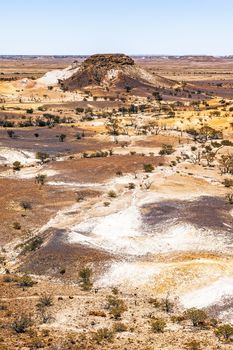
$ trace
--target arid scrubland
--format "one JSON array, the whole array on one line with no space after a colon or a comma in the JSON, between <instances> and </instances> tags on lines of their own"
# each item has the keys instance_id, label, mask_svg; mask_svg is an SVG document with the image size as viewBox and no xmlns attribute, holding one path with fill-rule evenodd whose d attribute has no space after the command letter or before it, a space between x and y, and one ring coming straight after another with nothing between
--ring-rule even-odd
<instances>
[{"instance_id":1,"label":"arid scrubland","mask_svg":"<svg viewBox=\"0 0 233 350\"><path fill-rule=\"evenodd\" d=\"M95 55L90 57L42 59L8 57L0 62L0 190L1 209L0 244L0 350L17 349L85 350L102 349L178 350L231 349L233 345L233 254L232 250L233 206L233 61L229 58L196 57L191 58L137 57L133 59L124 55Z\"/></svg>"}]
</instances>

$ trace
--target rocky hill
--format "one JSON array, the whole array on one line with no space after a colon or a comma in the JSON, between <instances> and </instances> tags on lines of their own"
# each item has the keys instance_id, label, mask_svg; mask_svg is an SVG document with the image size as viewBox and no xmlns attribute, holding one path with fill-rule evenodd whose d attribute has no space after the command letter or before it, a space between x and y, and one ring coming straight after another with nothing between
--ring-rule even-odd
<instances>
[{"instance_id":1,"label":"rocky hill","mask_svg":"<svg viewBox=\"0 0 233 350\"><path fill-rule=\"evenodd\" d=\"M173 88L178 85L177 82L150 73L143 69L135 63L133 59L123 54L97 54L86 59L80 66L78 70L74 72L74 74L66 79L58 81L63 90L70 91L86 89L99 88L106 90L112 89L121 90L136 90L138 92L141 90L152 90L155 88Z\"/></svg>"}]
</instances>

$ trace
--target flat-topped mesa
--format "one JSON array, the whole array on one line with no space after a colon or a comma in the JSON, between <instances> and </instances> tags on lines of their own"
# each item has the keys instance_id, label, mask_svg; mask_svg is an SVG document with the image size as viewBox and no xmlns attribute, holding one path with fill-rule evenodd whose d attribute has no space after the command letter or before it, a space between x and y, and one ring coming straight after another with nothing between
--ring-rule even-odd
<instances>
[{"instance_id":1,"label":"flat-topped mesa","mask_svg":"<svg viewBox=\"0 0 233 350\"><path fill-rule=\"evenodd\" d=\"M86 59L82 64L83 67L87 67L91 65L97 65L100 67L112 68L126 65L130 65L131 66L135 64L133 59L128 56L124 54L95 54Z\"/></svg>"}]
</instances>

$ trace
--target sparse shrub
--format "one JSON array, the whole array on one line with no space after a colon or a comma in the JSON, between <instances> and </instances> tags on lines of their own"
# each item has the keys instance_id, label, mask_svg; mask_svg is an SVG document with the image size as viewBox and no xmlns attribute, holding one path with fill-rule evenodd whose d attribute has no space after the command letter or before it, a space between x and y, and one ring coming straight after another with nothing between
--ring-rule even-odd
<instances>
[{"instance_id":1,"label":"sparse shrub","mask_svg":"<svg viewBox=\"0 0 233 350\"><path fill-rule=\"evenodd\" d=\"M26 315L21 315L20 317L16 318L12 324L12 329L17 333L25 333L28 328L32 325L32 321L30 317Z\"/></svg>"},{"instance_id":2,"label":"sparse shrub","mask_svg":"<svg viewBox=\"0 0 233 350\"><path fill-rule=\"evenodd\" d=\"M229 140L222 140L221 143L223 146L233 146L233 142L232 142Z\"/></svg>"},{"instance_id":3,"label":"sparse shrub","mask_svg":"<svg viewBox=\"0 0 233 350\"><path fill-rule=\"evenodd\" d=\"M3 282L8 283L10 283L14 281L14 278L10 277L12 276L6 275L3 277Z\"/></svg>"},{"instance_id":4,"label":"sparse shrub","mask_svg":"<svg viewBox=\"0 0 233 350\"><path fill-rule=\"evenodd\" d=\"M227 178L223 180L223 185L228 188L233 186L233 179L227 179Z\"/></svg>"},{"instance_id":5,"label":"sparse shrub","mask_svg":"<svg viewBox=\"0 0 233 350\"><path fill-rule=\"evenodd\" d=\"M43 243L43 239L41 237L37 236L34 237L28 241L27 242L24 247L23 252L24 253L25 253L37 250L42 244Z\"/></svg>"},{"instance_id":6,"label":"sparse shrub","mask_svg":"<svg viewBox=\"0 0 233 350\"><path fill-rule=\"evenodd\" d=\"M59 136L59 140L60 142L64 142L64 141L66 138L66 134L60 134Z\"/></svg>"},{"instance_id":7,"label":"sparse shrub","mask_svg":"<svg viewBox=\"0 0 233 350\"><path fill-rule=\"evenodd\" d=\"M154 170L154 166L152 164L148 163L147 164L143 164L144 170L145 172L150 173Z\"/></svg>"},{"instance_id":8,"label":"sparse shrub","mask_svg":"<svg viewBox=\"0 0 233 350\"><path fill-rule=\"evenodd\" d=\"M4 265L5 264L5 260L6 260L4 256L0 256L0 265L3 264Z\"/></svg>"},{"instance_id":9,"label":"sparse shrub","mask_svg":"<svg viewBox=\"0 0 233 350\"><path fill-rule=\"evenodd\" d=\"M159 152L160 155L170 155L176 151L174 150L172 145L168 144L164 144L163 143L162 148Z\"/></svg>"},{"instance_id":10,"label":"sparse shrub","mask_svg":"<svg viewBox=\"0 0 233 350\"><path fill-rule=\"evenodd\" d=\"M166 322L163 318L159 318L154 320L151 322L152 331L156 333L160 333L165 331L164 330L166 326Z\"/></svg>"},{"instance_id":11,"label":"sparse shrub","mask_svg":"<svg viewBox=\"0 0 233 350\"><path fill-rule=\"evenodd\" d=\"M195 308L191 308L187 310L186 309L185 314L186 318L191 320L194 327L203 326L208 317L205 311L200 309Z\"/></svg>"},{"instance_id":12,"label":"sparse shrub","mask_svg":"<svg viewBox=\"0 0 233 350\"><path fill-rule=\"evenodd\" d=\"M222 338L226 341L228 341L232 336L233 338L233 326L229 324L222 324L224 325L220 325L215 331L216 336L220 339Z\"/></svg>"},{"instance_id":13,"label":"sparse shrub","mask_svg":"<svg viewBox=\"0 0 233 350\"><path fill-rule=\"evenodd\" d=\"M12 130L7 130L7 133L10 138L13 138L15 136L15 132Z\"/></svg>"},{"instance_id":14,"label":"sparse shrub","mask_svg":"<svg viewBox=\"0 0 233 350\"><path fill-rule=\"evenodd\" d=\"M135 189L135 187L136 187L134 183L133 184L132 182L128 184L128 189Z\"/></svg>"},{"instance_id":15,"label":"sparse shrub","mask_svg":"<svg viewBox=\"0 0 233 350\"><path fill-rule=\"evenodd\" d=\"M32 209L32 206L30 202L26 201L22 201L20 204L21 208L25 210L26 211L28 209Z\"/></svg>"},{"instance_id":16,"label":"sparse shrub","mask_svg":"<svg viewBox=\"0 0 233 350\"><path fill-rule=\"evenodd\" d=\"M154 306L152 307L159 308L161 306L161 302L156 298L150 298L148 302Z\"/></svg>"},{"instance_id":17,"label":"sparse shrub","mask_svg":"<svg viewBox=\"0 0 233 350\"><path fill-rule=\"evenodd\" d=\"M76 195L76 201L79 202L83 201L85 198L84 194L80 192L77 192Z\"/></svg>"},{"instance_id":18,"label":"sparse shrub","mask_svg":"<svg viewBox=\"0 0 233 350\"><path fill-rule=\"evenodd\" d=\"M165 298L161 300L161 304L163 311L167 312L168 313L172 312L174 305L174 303L169 299L169 295L167 295L166 298Z\"/></svg>"},{"instance_id":19,"label":"sparse shrub","mask_svg":"<svg viewBox=\"0 0 233 350\"><path fill-rule=\"evenodd\" d=\"M49 158L49 154L48 154L44 152L37 152L36 155L36 159L39 159L43 164L47 158L48 160Z\"/></svg>"},{"instance_id":20,"label":"sparse shrub","mask_svg":"<svg viewBox=\"0 0 233 350\"><path fill-rule=\"evenodd\" d=\"M171 317L171 321L174 323L178 323L182 322L187 318L183 315L172 315Z\"/></svg>"},{"instance_id":21,"label":"sparse shrub","mask_svg":"<svg viewBox=\"0 0 233 350\"><path fill-rule=\"evenodd\" d=\"M21 287L32 287L35 283L30 276L26 275L23 276L18 278L18 285Z\"/></svg>"},{"instance_id":22,"label":"sparse shrub","mask_svg":"<svg viewBox=\"0 0 233 350\"><path fill-rule=\"evenodd\" d=\"M39 303L38 301L37 306L38 308L49 307L53 305L53 299L51 295L44 293L44 295L43 293L39 299Z\"/></svg>"},{"instance_id":23,"label":"sparse shrub","mask_svg":"<svg viewBox=\"0 0 233 350\"><path fill-rule=\"evenodd\" d=\"M109 328L99 328L93 335L93 340L97 342L99 344L105 341L111 342L112 341L114 336L114 332L113 331L108 329Z\"/></svg>"},{"instance_id":24,"label":"sparse shrub","mask_svg":"<svg viewBox=\"0 0 233 350\"><path fill-rule=\"evenodd\" d=\"M105 312L100 310L93 310L89 312L90 317L91 316L102 317L106 317L107 316Z\"/></svg>"},{"instance_id":25,"label":"sparse shrub","mask_svg":"<svg viewBox=\"0 0 233 350\"><path fill-rule=\"evenodd\" d=\"M45 184L46 176L45 174L38 174L35 178L36 183L38 183L40 185L44 185Z\"/></svg>"},{"instance_id":26,"label":"sparse shrub","mask_svg":"<svg viewBox=\"0 0 233 350\"><path fill-rule=\"evenodd\" d=\"M226 197L231 205L233 204L233 193L228 193Z\"/></svg>"},{"instance_id":27,"label":"sparse shrub","mask_svg":"<svg viewBox=\"0 0 233 350\"><path fill-rule=\"evenodd\" d=\"M185 344L185 348L188 350L201 350L201 343L199 341L195 340L192 340L190 341Z\"/></svg>"},{"instance_id":28,"label":"sparse shrub","mask_svg":"<svg viewBox=\"0 0 233 350\"><path fill-rule=\"evenodd\" d=\"M117 196L116 192L114 190L110 190L108 193L108 196L111 198L116 198Z\"/></svg>"},{"instance_id":29,"label":"sparse shrub","mask_svg":"<svg viewBox=\"0 0 233 350\"><path fill-rule=\"evenodd\" d=\"M16 171L20 171L22 167L21 163L19 161L15 161L13 164L13 170Z\"/></svg>"},{"instance_id":30,"label":"sparse shrub","mask_svg":"<svg viewBox=\"0 0 233 350\"><path fill-rule=\"evenodd\" d=\"M112 290L112 294L114 295L118 295L119 293L119 291L117 287L113 287Z\"/></svg>"},{"instance_id":31,"label":"sparse shrub","mask_svg":"<svg viewBox=\"0 0 233 350\"><path fill-rule=\"evenodd\" d=\"M124 323L120 322L116 322L113 326L114 333L115 332L119 333L121 332L125 332L127 331L127 327Z\"/></svg>"},{"instance_id":32,"label":"sparse shrub","mask_svg":"<svg viewBox=\"0 0 233 350\"><path fill-rule=\"evenodd\" d=\"M30 349L39 349L44 347L44 343L43 343L42 339L41 339L37 336L36 336L32 338L30 346Z\"/></svg>"},{"instance_id":33,"label":"sparse shrub","mask_svg":"<svg viewBox=\"0 0 233 350\"><path fill-rule=\"evenodd\" d=\"M6 311L7 310L7 306L3 304L0 304L0 311Z\"/></svg>"},{"instance_id":34,"label":"sparse shrub","mask_svg":"<svg viewBox=\"0 0 233 350\"><path fill-rule=\"evenodd\" d=\"M112 296L108 296L107 301L107 308L109 311L109 312L116 320L120 318L123 313L127 310L127 308L123 300L122 300L118 298L114 295Z\"/></svg>"},{"instance_id":35,"label":"sparse shrub","mask_svg":"<svg viewBox=\"0 0 233 350\"><path fill-rule=\"evenodd\" d=\"M21 224L18 222L14 222L13 224L13 228L16 230L20 230L21 228Z\"/></svg>"},{"instance_id":36,"label":"sparse shrub","mask_svg":"<svg viewBox=\"0 0 233 350\"><path fill-rule=\"evenodd\" d=\"M91 280L92 271L89 267L85 267L79 271L79 274L80 284L83 290L87 291L91 289L93 284Z\"/></svg>"}]
</instances>

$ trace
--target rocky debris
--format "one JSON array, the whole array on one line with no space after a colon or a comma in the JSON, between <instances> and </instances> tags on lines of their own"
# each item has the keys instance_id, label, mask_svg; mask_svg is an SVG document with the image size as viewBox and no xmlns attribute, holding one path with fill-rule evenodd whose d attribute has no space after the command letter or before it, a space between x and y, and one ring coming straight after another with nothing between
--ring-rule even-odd
<instances>
[{"instance_id":1,"label":"rocky debris","mask_svg":"<svg viewBox=\"0 0 233 350\"><path fill-rule=\"evenodd\" d=\"M82 66L84 68L91 67L89 66L93 65L98 68L103 67L107 70L115 68L119 68L119 66L131 65L135 64L134 60L128 56L124 54L95 54L86 59L83 63Z\"/></svg>"}]
</instances>

